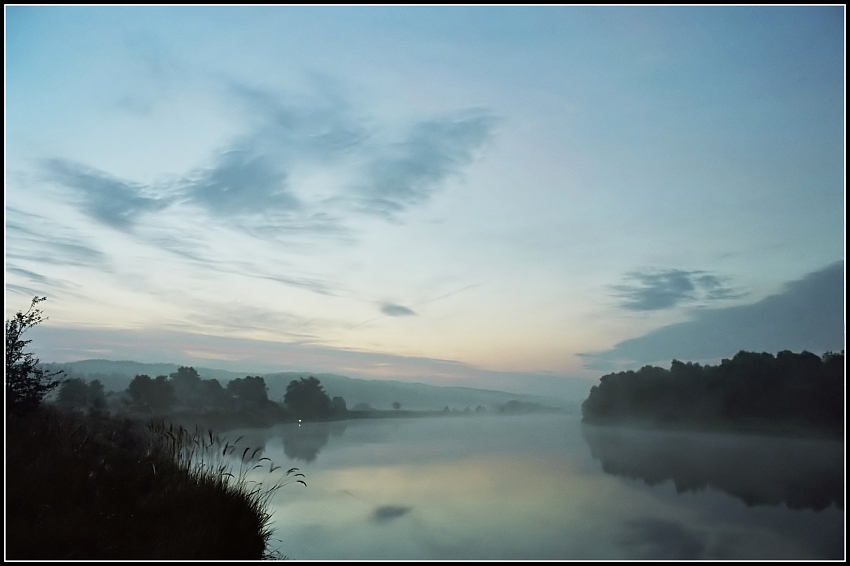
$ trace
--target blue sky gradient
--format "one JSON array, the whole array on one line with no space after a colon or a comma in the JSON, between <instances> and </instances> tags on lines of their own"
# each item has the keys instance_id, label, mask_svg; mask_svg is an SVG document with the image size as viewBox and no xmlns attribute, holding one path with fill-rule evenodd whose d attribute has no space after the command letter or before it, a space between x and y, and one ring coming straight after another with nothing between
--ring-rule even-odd
<instances>
[{"instance_id":1,"label":"blue sky gradient","mask_svg":"<svg viewBox=\"0 0 850 566\"><path fill-rule=\"evenodd\" d=\"M296 369L480 386L503 375L550 393L535 376L596 378L605 371L681 359L710 362L746 349L827 351L844 347L844 6L786 7L268 7L6 7L6 142L5 241L6 317L27 307L33 295L48 296L40 357L47 361L105 358L212 365L217 360L252 370Z\"/></svg>"}]
</instances>

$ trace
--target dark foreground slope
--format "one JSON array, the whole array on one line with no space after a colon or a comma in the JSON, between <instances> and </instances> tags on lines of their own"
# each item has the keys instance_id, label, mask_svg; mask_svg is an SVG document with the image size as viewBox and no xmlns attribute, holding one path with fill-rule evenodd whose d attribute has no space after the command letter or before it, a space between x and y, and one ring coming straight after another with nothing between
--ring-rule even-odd
<instances>
[{"instance_id":1,"label":"dark foreground slope","mask_svg":"<svg viewBox=\"0 0 850 566\"><path fill-rule=\"evenodd\" d=\"M259 560L267 554L269 516L264 507L268 490L249 493L243 478L225 475L226 467L210 467L203 473L185 458L187 446L203 446L220 452L211 435L208 447L200 436L173 429L146 427L138 421L103 416L65 413L48 406L25 416L7 415L6 440L6 559L93 560L212 560L230 559Z\"/></svg>"}]
</instances>

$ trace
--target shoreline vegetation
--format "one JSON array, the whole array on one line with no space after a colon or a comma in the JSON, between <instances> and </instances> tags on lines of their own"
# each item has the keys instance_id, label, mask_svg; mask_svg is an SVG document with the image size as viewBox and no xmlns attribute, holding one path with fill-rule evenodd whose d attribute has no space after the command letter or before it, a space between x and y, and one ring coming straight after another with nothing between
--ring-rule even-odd
<instances>
[{"instance_id":1,"label":"shoreline vegetation","mask_svg":"<svg viewBox=\"0 0 850 566\"><path fill-rule=\"evenodd\" d=\"M301 477L294 468L287 473L265 474L265 485L248 479L248 472L271 470L275 464L251 460L249 446L240 461L227 455L237 449L210 432L202 433L151 420L146 426L139 420L93 411L85 415L46 405L25 414L6 415L6 559L18 560L256 560L282 557L269 547L271 517L265 505L279 488Z\"/></svg>"},{"instance_id":2,"label":"shoreline vegetation","mask_svg":"<svg viewBox=\"0 0 850 566\"><path fill-rule=\"evenodd\" d=\"M844 350L839 353L827 352L821 357L806 351L799 353L781 351L776 355L741 351L731 359L723 359L717 367L673 360L670 370L646 365L639 370L613 373L602 376L582 405L582 421L586 424L728 433L844 439L844 397L845 377Z\"/></svg>"}]
</instances>

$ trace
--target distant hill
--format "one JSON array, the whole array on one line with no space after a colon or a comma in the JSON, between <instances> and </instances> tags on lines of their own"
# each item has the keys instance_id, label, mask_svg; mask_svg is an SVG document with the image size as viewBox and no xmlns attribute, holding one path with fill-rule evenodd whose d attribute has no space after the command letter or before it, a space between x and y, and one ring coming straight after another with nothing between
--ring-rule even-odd
<instances>
[{"instance_id":1,"label":"distant hill","mask_svg":"<svg viewBox=\"0 0 850 566\"><path fill-rule=\"evenodd\" d=\"M340 396L345 400L349 409L359 403L367 403L375 409L390 409L395 401L404 409L423 410L440 410L447 406L451 409L463 410L467 407L474 410L479 404L489 410L513 400L535 403L554 408L577 409L577 405L570 400L463 387L449 387L391 380L370 380L325 373L298 372L254 373L235 372L209 368L195 367L202 378L219 380L224 385L231 380L249 375L261 375L265 380L269 390L269 399L281 401L289 383L302 377L314 376L319 379L330 397ZM42 365L49 371L64 370L68 376L86 380L99 379L107 390L124 391L135 375L146 374L152 377L171 374L177 371L179 365L164 363L150 364L131 361L85 360L69 363L47 363Z\"/></svg>"}]
</instances>

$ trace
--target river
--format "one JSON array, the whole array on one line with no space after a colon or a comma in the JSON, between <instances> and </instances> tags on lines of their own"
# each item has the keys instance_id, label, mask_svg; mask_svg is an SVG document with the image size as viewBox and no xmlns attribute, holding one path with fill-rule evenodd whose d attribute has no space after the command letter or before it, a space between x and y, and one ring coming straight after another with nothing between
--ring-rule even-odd
<instances>
[{"instance_id":1,"label":"river","mask_svg":"<svg viewBox=\"0 0 850 566\"><path fill-rule=\"evenodd\" d=\"M274 513L272 547L293 560L553 560L843 559L844 555L844 455L843 442L727 434L645 431L583 425L577 415L524 415L362 420L278 426L268 429L230 431L226 437L244 436L239 445L261 449L254 458L267 457L284 470L298 466L308 486L291 482L278 490L269 504ZM268 485L274 476L265 469L251 477Z\"/></svg>"}]
</instances>

